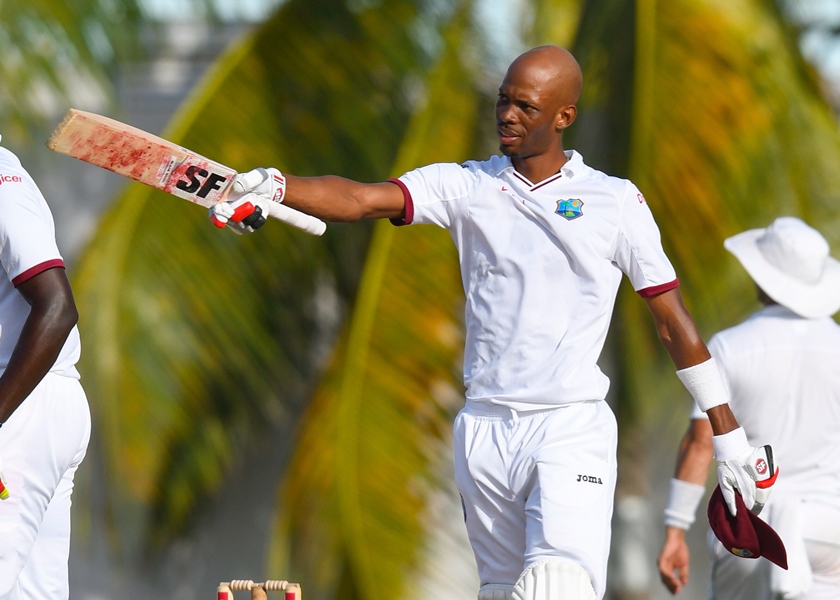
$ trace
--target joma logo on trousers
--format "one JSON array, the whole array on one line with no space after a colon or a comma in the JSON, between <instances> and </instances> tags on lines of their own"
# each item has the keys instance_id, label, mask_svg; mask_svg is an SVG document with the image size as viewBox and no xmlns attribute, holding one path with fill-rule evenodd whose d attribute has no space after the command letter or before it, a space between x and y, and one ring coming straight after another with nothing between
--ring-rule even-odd
<instances>
[{"instance_id":1,"label":"joma logo on trousers","mask_svg":"<svg viewBox=\"0 0 840 600\"><path fill-rule=\"evenodd\" d=\"M576 481L579 482L595 483L601 485L602 485L602 481L600 477L587 475L583 475L579 474Z\"/></svg>"}]
</instances>

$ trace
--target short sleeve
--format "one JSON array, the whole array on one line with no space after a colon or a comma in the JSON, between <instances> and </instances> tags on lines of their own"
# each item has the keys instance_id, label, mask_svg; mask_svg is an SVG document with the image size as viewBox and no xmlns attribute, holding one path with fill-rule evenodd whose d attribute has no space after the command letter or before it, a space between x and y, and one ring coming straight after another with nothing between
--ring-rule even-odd
<instances>
[{"instance_id":1,"label":"short sleeve","mask_svg":"<svg viewBox=\"0 0 840 600\"><path fill-rule=\"evenodd\" d=\"M447 229L451 228L456 221L467 213L467 199L476 182L476 176L467 166L454 163L438 163L419 168L406 173L393 181L402 188L406 203L406 215L405 224L418 223L434 224Z\"/></svg>"},{"instance_id":2,"label":"short sleeve","mask_svg":"<svg viewBox=\"0 0 840 600\"><path fill-rule=\"evenodd\" d=\"M53 220L44 200L34 183L24 178L12 185L4 184L0 192L0 263L15 286L49 268L65 266L57 246Z\"/></svg>"},{"instance_id":3,"label":"short sleeve","mask_svg":"<svg viewBox=\"0 0 840 600\"><path fill-rule=\"evenodd\" d=\"M662 248L660 232L645 198L635 185L626 181L623 196L620 200L621 208L621 219L616 244L615 262L630 280L635 290L643 297L649 297L674 288L679 285L673 266Z\"/></svg>"}]
</instances>

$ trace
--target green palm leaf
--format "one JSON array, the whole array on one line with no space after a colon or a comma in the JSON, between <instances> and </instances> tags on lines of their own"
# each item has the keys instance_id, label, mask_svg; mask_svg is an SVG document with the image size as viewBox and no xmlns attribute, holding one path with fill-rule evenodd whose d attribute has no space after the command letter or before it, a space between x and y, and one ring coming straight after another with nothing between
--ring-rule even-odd
<instances>
[{"instance_id":1,"label":"green palm leaf","mask_svg":"<svg viewBox=\"0 0 840 600\"><path fill-rule=\"evenodd\" d=\"M572 133L573 140L594 165L632 179L644 191L662 231L664 244L676 266L686 301L706 337L757 307L751 281L721 244L724 238L746 228L764 226L781 213L798 215L818 225L837 221L836 199L840 181L833 166L840 157L840 142L831 112L818 90L814 73L802 60L773 2L742 1L723 4L701 0L658 2L645 0L632 4L617 1L587 2L575 49L586 75L583 120ZM663 418L682 430L688 410L687 396L673 376L674 369L657 340L644 304L632 291L623 288L616 311L607 360L615 365L614 387L628 450L638 441L661 430ZM662 410L664 406L679 406L680 410Z\"/></svg>"},{"instance_id":2,"label":"green palm leaf","mask_svg":"<svg viewBox=\"0 0 840 600\"><path fill-rule=\"evenodd\" d=\"M463 341L461 330L463 298L454 247L447 233L434 228L413 227L398 231L388 223L377 224L348 332L303 423L297 453L286 478L286 514L275 551L276 572L295 572L316 597L341 597L350 585L358 598L400 597L408 574L422 569L419 560L439 520L428 514L428 502L434 490L451 486L438 480L442 467L438 447L448 446L450 422L463 401L459 367ZM487 104L461 53L469 22L459 17L446 36L447 49L427 78L427 106L414 116L393 169L395 175L421 163L462 160L474 151L478 131L484 129L491 113L477 108Z\"/></svg>"},{"instance_id":3,"label":"green palm leaf","mask_svg":"<svg viewBox=\"0 0 840 600\"><path fill-rule=\"evenodd\" d=\"M259 235L242 238L212 230L201 212L177 199L132 185L119 197L81 261L74 281L86 349L81 367L94 410L102 468L96 471L114 518L130 544L145 538L161 543L186 530L199 500L222 490L223 483L254 442L297 430L296 451L280 493L271 569L300 579L315 597L406 597L444 520L430 508L442 493L452 499L448 451L450 419L462 403L460 367L462 295L451 239L434 227L397 230L388 224L333 225L321 240L271 222ZM721 247L723 237L745 227L763 225L782 212L833 226L828 235L840 235L834 200L839 139L830 114L772 3L742 0L725 4L708 1L533 0L523 41L572 45L583 67L586 81L580 116L566 142L597 168L634 179L651 203L692 311L707 334L748 309L751 285ZM499 75L475 58L483 44L470 14L473 3L395 0L376 3L291 0L254 34L230 48L163 135L237 169L275 165L301 175L335 173L370 182L433 161L484 157L492 151L491 100ZM625 447L688 414L659 409L682 392L639 297L624 287L620 295L605 361L613 377Z\"/></svg>"},{"instance_id":4,"label":"green palm leaf","mask_svg":"<svg viewBox=\"0 0 840 600\"><path fill-rule=\"evenodd\" d=\"M0 49L3 59L0 63L0 113L5 135L24 141L32 141L32 133L41 129L49 118L56 102L65 103L84 94L86 98L100 96L104 102L110 99L111 89L108 68L128 56L137 54L139 47L134 32L138 23L145 21L135 1L117 2L101 2L94 0L77 0L73 2L4 0L0 5L3 17L0 21Z\"/></svg>"},{"instance_id":5,"label":"green palm leaf","mask_svg":"<svg viewBox=\"0 0 840 600\"><path fill-rule=\"evenodd\" d=\"M74 285L82 312L80 328L88 346L103 350L84 357L81 366L91 396L106 465L100 476L126 514L116 516L137 529L124 537L137 540L145 530L144 507L152 503L152 539L161 540L184 529L198 500L221 485L222 477L263 423L266 430L288 423L319 366L319 349L330 343L336 326L317 312L316 290L335 289L341 307L354 292L370 229L335 226L321 241L272 222L270 234L243 238L213 230L197 208L159 192L134 185L116 202L81 261ZM407 83L427 59L423 48L405 43L387 56L380 51L395 25L401 32L419 17L413 2L392 2L388 9L337 12L333 2L291 2L255 35L229 51L164 136L236 168L280 164L306 170L350 172L361 178L390 164L411 104L406 99ZM278 38L297 45L299 36L323 36L328 42L294 48L292 61L275 48Z\"/></svg>"}]
</instances>

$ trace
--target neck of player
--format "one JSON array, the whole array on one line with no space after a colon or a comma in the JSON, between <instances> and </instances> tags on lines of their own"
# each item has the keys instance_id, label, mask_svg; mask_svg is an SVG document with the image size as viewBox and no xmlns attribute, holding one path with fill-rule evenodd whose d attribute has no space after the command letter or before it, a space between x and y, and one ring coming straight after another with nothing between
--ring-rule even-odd
<instances>
[{"instance_id":1,"label":"neck of player","mask_svg":"<svg viewBox=\"0 0 840 600\"><path fill-rule=\"evenodd\" d=\"M561 146L558 151L540 155L536 155L524 157L516 155L511 157L512 163L517 172L524 176L532 183L538 183L556 175L568 161L568 160Z\"/></svg>"}]
</instances>

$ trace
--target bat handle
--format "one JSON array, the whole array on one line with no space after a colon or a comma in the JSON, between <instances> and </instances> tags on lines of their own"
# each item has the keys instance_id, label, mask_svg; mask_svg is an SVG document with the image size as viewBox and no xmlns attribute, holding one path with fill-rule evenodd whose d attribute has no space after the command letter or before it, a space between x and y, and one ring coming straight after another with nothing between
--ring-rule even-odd
<instances>
[{"instance_id":1,"label":"bat handle","mask_svg":"<svg viewBox=\"0 0 840 600\"><path fill-rule=\"evenodd\" d=\"M326 224L318 218L296 210L283 204L275 202L270 202L269 209L270 216L302 230L310 234L318 236L322 235L326 229Z\"/></svg>"}]
</instances>

